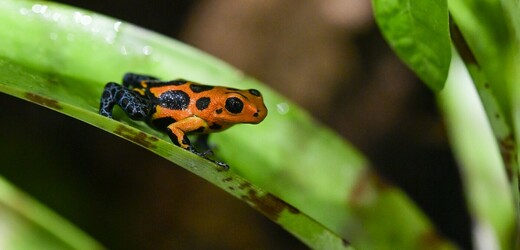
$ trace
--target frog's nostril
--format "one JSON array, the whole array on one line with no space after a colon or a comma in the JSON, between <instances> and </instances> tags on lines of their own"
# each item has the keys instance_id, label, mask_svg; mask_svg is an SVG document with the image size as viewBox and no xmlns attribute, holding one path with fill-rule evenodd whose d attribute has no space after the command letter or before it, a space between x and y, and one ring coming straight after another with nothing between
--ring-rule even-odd
<instances>
[{"instance_id":1,"label":"frog's nostril","mask_svg":"<svg viewBox=\"0 0 520 250\"><path fill-rule=\"evenodd\" d=\"M259 113L257 112L253 114L254 117L258 117L259 115Z\"/></svg>"}]
</instances>

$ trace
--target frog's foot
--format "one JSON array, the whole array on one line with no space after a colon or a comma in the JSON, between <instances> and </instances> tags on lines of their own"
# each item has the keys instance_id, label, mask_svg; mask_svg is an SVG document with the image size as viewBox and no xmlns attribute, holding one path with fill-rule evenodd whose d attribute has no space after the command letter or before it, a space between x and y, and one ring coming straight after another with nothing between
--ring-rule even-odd
<instances>
[{"instance_id":1,"label":"frog's foot","mask_svg":"<svg viewBox=\"0 0 520 250\"><path fill-rule=\"evenodd\" d=\"M201 134L197 136L196 139L195 144L194 142L195 147L204 152L205 155L211 156L214 154L213 150L218 148L217 147L217 146L213 144L210 145L209 140L208 142L209 134Z\"/></svg>"},{"instance_id":2,"label":"frog's foot","mask_svg":"<svg viewBox=\"0 0 520 250\"><path fill-rule=\"evenodd\" d=\"M201 153L201 154L203 157L212 156L214 155L214 153L211 149L207 149L207 150Z\"/></svg>"},{"instance_id":3,"label":"frog's foot","mask_svg":"<svg viewBox=\"0 0 520 250\"><path fill-rule=\"evenodd\" d=\"M168 126L166 130L167 133L174 144L183 148L222 167L225 170L229 169L229 166L225 163L214 160L208 157L209 156L213 155L213 151L208 147L204 147L207 143L207 135L202 135L202 142L200 136L198 141L202 143L202 152L197 151L195 147L191 143L185 131L193 131L202 126L207 125L201 118L197 117L191 117L173 123Z\"/></svg>"},{"instance_id":4,"label":"frog's foot","mask_svg":"<svg viewBox=\"0 0 520 250\"><path fill-rule=\"evenodd\" d=\"M213 151L210 150L210 149L204 152L200 152L195 149L195 148L191 146L187 148L187 150L197 155L210 161L214 163L225 170L227 170L229 169L229 165L224 162L214 160L208 157L209 156L213 155Z\"/></svg>"},{"instance_id":5,"label":"frog's foot","mask_svg":"<svg viewBox=\"0 0 520 250\"><path fill-rule=\"evenodd\" d=\"M213 155L213 151L211 149L205 150L207 151L201 152L197 151L194 147L191 147L187 149L189 150L189 151L201 157L206 158Z\"/></svg>"},{"instance_id":6,"label":"frog's foot","mask_svg":"<svg viewBox=\"0 0 520 250\"><path fill-rule=\"evenodd\" d=\"M213 161L213 162L222 168L224 169L222 170L227 170L225 171L229 170L230 166L229 168L229 165L224 162L211 160Z\"/></svg>"}]
</instances>

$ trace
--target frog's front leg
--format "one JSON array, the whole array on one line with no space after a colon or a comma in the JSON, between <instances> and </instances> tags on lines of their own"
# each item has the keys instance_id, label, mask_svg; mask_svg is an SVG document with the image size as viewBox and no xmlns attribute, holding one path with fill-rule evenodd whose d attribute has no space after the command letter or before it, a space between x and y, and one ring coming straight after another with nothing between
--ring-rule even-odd
<instances>
[{"instance_id":1,"label":"frog's front leg","mask_svg":"<svg viewBox=\"0 0 520 250\"><path fill-rule=\"evenodd\" d=\"M113 107L118 104L130 118L136 120L144 120L148 119L153 106L150 100L142 97L138 93L131 90L116 83L110 82L105 87L104 91L102 95L99 113L104 116L112 118Z\"/></svg>"},{"instance_id":2,"label":"frog's front leg","mask_svg":"<svg viewBox=\"0 0 520 250\"><path fill-rule=\"evenodd\" d=\"M208 124L201 118L195 116L189 117L175 122L167 126L167 132L170 138L174 144L183 148L190 151L200 155L194 148L191 144L190 140L187 136L188 133L198 131L202 131L208 128Z\"/></svg>"},{"instance_id":3,"label":"frog's front leg","mask_svg":"<svg viewBox=\"0 0 520 250\"><path fill-rule=\"evenodd\" d=\"M202 132L208 128L208 124L201 118L193 116L195 117L189 117L173 123L167 126L167 132L170 138L174 144L211 161L222 167L222 168L226 170L230 168L226 163L209 159L207 158L208 154L211 154L211 150L202 153L197 151L192 145L187 135L188 133L193 132Z\"/></svg>"}]
</instances>

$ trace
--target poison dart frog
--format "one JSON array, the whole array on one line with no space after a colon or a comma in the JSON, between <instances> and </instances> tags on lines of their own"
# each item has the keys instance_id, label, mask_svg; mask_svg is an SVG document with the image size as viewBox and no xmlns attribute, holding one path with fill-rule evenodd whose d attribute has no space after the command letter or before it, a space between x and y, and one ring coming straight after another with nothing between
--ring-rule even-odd
<instances>
[{"instance_id":1,"label":"poison dart frog","mask_svg":"<svg viewBox=\"0 0 520 250\"><path fill-rule=\"evenodd\" d=\"M181 79L169 81L163 81L153 76L130 73L126 73L123 78L123 85L112 82L106 83L101 99L99 113L104 116L111 118L114 106L118 105L131 119L145 121L153 128L167 133L174 144L205 158L212 153L207 144L207 140L210 133L222 131L238 123L244 123L257 124L264 120L268 112L260 92L255 89L242 90L226 87L204 85ZM191 143L187 136L189 134L200 134L198 142L209 150L202 153L197 151ZM227 169L228 167L225 163L213 161Z\"/></svg>"}]
</instances>

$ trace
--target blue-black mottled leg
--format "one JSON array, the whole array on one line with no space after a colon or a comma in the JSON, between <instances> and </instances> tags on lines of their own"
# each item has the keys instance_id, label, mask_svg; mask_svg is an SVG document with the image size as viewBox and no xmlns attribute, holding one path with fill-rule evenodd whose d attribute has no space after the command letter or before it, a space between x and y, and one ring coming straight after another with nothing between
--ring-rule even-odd
<instances>
[{"instance_id":1,"label":"blue-black mottled leg","mask_svg":"<svg viewBox=\"0 0 520 250\"><path fill-rule=\"evenodd\" d=\"M141 88L141 82L145 80L158 80L160 79L149 75L145 75L132 73L126 73L123 77L123 86L128 87L126 88L132 87L137 88Z\"/></svg>"},{"instance_id":2,"label":"blue-black mottled leg","mask_svg":"<svg viewBox=\"0 0 520 250\"><path fill-rule=\"evenodd\" d=\"M145 120L148 118L152 108L152 104L151 101L142 97L137 93L116 83L110 82L105 87L101 100L99 113L104 116L112 118L112 114L113 108L116 104L119 105L130 118L136 120Z\"/></svg>"}]
</instances>

